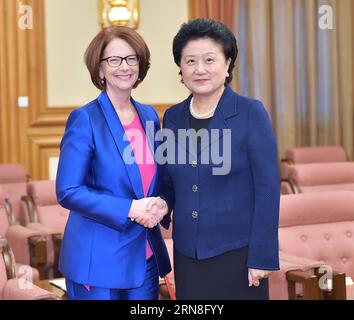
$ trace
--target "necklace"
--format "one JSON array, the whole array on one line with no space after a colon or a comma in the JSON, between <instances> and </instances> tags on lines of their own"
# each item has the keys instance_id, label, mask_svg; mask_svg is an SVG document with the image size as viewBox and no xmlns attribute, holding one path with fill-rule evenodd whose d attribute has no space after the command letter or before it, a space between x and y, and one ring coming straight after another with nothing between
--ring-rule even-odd
<instances>
[{"instance_id":1,"label":"necklace","mask_svg":"<svg viewBox=\"0 0 354 320\"><path fill-rule=\"evenodd\" d=\"M189 107L191 113L194 118L199 119L203 119L210 118L214 113L217 107L217 105L207 112L203 114L197 114L194 109L193 106L193 100L194 98L192 96Z\"/></svg>"}]
</instances>

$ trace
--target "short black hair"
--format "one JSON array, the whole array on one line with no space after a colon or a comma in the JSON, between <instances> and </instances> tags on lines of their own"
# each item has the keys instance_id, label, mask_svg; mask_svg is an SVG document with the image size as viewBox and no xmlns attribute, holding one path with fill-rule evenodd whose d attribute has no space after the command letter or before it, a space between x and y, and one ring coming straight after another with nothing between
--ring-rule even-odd
<instances>
[{"instance_id":1,"label":"short black hair","mask_svg":"<svg viewBox=\"0 0 354 320\"><path fill-rule=\"evenodd\" d=\"M237 42L235 37L228 27L221 23L211 19L199 18L182 24L180 29L174 38L173 43L173 54L175 63L180 66L182 51L189 41L204 38L209 38L221 45L226 59L230 58L231 62L228 71L230 76L226 78L226 83L231 83L233 76L233 71L238 53Z\"/></svg>"}]
</instances>

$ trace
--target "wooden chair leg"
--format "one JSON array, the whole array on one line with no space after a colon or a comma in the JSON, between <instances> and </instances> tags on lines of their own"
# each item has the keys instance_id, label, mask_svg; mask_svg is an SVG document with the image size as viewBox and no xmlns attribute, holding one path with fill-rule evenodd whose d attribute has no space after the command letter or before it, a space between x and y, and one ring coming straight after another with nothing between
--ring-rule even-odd
<instances>
[{"instance_id":1,"label":"wooden chair leg","mask_svg":"<svg viewBox=\"0 0 354 320\"><path fill-rule=\"evenodd\" d=\"M54 261L53 270L54 276L55 278L62 277L64 277L63 276L59 270L59 261L61 249L62 239L62 234L54 234L52 237L54 248Z\"/></svg>"},{"instance_id":2,"label":"wooden chair leg","mask_svg":"<svg viewBox=\"0 0 354 320\"><path fill-rule=\"evenodd\" d=\"M29 238L30 258L30 265L38 269L40 279L46 279L46 275L47 255L47 243L45 239L40 236L33 236Z\"/></svg>"},{"instance_id":3,"label":"wooden chair leg","mask_svg":"<svg viewBox=\"0 0 354 320\"><path fill-rule=\"evenodd\" d=\"M319 300L323 298L322 292L319 287L318 283L318 279L316 275L313 275L303 271L297 270L295 271L291 271L286 273L286 278L288 282L288 290L289 300L295 300L299 299L310 300ZM296 293L296 283L301 284L303 289L303 294L299 297Z\"/></svg>"},{"instance_id":4,"label":"wooden chair leg","mask_svg":"<svg viewBox=\"0 0 354 320\"><path fill-rule=\"evenodd\" d=\"M322 300L323 298L322 292L319 286L318 279L316 276L314 276L306 280L304 284L304 300Z\"/></svg>"},{"instance_id":5,"label":"wooden chair leg","mask_svg":"<svg viewBox=\"0 0 354 320\"><path fill-rule=\"evenodd\" d=\"M344 273L339 273L334 275L333 280L332 299L335 300L346 300L346 274Z\"/></svg>"}]
</instances>

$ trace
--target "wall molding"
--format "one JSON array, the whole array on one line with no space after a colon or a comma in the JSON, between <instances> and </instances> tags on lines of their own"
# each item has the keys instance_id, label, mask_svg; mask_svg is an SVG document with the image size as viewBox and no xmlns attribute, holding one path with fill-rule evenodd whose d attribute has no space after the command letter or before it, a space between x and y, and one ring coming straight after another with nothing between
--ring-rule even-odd
<instances>
[{"instance_id":1,"label":"wall molding","mask_svg":"<svg viewBox=\"0 0 354 320\"><path fill-rule=\"evenodd\" d=\"M65 125L70 112L79 106L48 106L46 53L45 0L27 0L17 1L0 0L0 126L0 163L21 163L34 180L49 179L49 159L54 156L59 156L59 145L65 129ZM31 5L33 12L33 30L21 30L18 26L19 3ZM156 108L161 121L165 110L175 103L150 103ZM29 96L29 108L18 108L17 103L18 96Z\"/></svg>"}]
</instances>

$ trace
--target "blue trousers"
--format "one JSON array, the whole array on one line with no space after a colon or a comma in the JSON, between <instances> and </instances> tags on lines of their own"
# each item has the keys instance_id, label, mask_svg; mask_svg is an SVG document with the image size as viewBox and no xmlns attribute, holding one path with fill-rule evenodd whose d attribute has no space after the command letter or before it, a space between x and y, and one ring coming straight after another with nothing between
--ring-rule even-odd
<instances>
[{"instance_id":1,"label":"blue trousers","mask_svg":"<svg viewBox=\"0 0 354 320\"><path fill-rule=\"evenodd\" d=\"M147 262L147 267L145 280L142 286L137 288L125 289L106 288L96 287L90 286L89 290L85 288L83 284L76 283L67 278L66 279L67 296L68 300L158 300L158 271L155 257L153 255Z\"/></svg>"}]
</instances>

